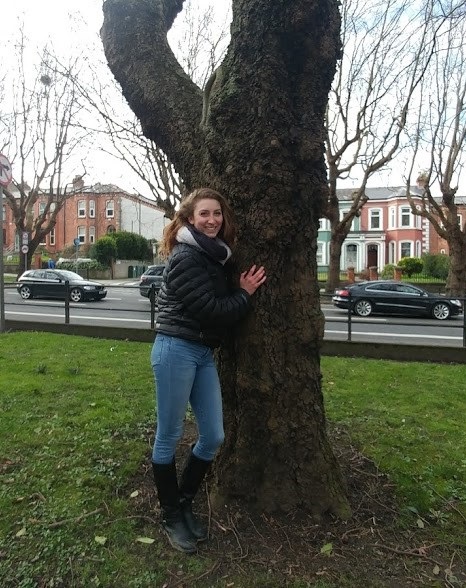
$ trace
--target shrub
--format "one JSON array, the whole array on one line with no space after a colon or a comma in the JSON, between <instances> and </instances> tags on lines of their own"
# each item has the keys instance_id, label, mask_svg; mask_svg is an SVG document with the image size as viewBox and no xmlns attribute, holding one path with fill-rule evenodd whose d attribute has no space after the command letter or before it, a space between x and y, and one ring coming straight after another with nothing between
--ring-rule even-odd
<instances>
[{"instance_id":1,"label":"shrub","mask_svg":"<svg viewBox=\"0 0 466 588\"><path fill-rule=\"evenodd\" d=\"M109 236L104 236L96 241L94 245L91 250L93 255L98 262L107 267L111 265L113 259L117 258L117 248L115 240Z\"/></svg>"},{"instance_id":2,"label":"shrub","mask_svg":"<svg viewBox=\"0 0 466 588\"><path fill-rule=\"evenodd\" d=\"M398 265L402 268L404 273L410 278L413 274L418 274L422 272L423 268L423 263L422 259L413 257L404 257L399 261Z\"/></svg>"},{"instance_id":3,"label":"shrub","mask_svg":"<svg viewBox=\"0 0 466 588\"><path fill-rule=\"evenodd\" d=\"M394 277L394 273L395 265L393 264L386 264L381 273L381 277L384 279L393 279Z\"/></svg>"},{"instance_id":4,"label":"shrub","mask_svg":"<svg viewBox=\"0 0 466 588\"><path fill-rule=\"evenodd\" d=\"M448 256L444 254L435 254L425 253L422 258L424 265L424 271L425 275L436 278L446 280L448 275L450 262Z\"/></svg>"}]
</instances>

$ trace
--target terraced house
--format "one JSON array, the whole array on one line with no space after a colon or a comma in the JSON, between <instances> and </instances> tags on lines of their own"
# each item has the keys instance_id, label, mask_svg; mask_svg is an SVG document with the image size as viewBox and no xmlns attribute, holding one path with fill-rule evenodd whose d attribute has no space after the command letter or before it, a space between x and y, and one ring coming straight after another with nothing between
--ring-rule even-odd
<instances>
[{"instance_id":1,"label":"terraced house","mask_svg":"<svg viewBox=\"0 0 466 588\"><path fill-rule=\"evenodd\" d=\"M440 238L428 220L413 214L406 195L406 186L401 187L378 187L365 189L368 200L362 209L359 217L354 218L350 231L343 245L340 263L340 268L343 272L349 267L354 267L356 272L360 272L370 267L376 267L380 273L386 264L396 264L404 257L420 257L424 253L448 253L448 246L444 240ZM318 238L318 271L327 271L329 260L330 224L328 220L323 218L320 222ZM341 217L348 211L352 203L352 189L337 190ZM462 226L466 218L466 199L457 197L458 209L458 221ZM422 188L414 186L409 189L414 200L421 199Z\"/></svg>"}]
</instances>

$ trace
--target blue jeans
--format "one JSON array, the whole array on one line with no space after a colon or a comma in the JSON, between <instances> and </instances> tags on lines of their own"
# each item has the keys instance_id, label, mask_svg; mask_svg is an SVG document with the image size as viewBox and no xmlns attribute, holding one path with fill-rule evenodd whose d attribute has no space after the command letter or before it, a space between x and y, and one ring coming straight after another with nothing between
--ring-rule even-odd
<instances>
[{"instance_id":1,"label":"blue jeans","mask_svg":"<svg viewBox=\"0 0 466 588\"><path fill-rule=\"evenodd\" d=\"M222 401L219 379L211 348L199 343L158 333L155 339L151 355L151 362L155 377L157 410L157 426L152 458L153 463L170 464L174 456L177 444L183 434L185 414L189 402L197 422L199 437L193 449L194 456L206 461L211 461L224 439Z\"/></svg>"}]
</instances>

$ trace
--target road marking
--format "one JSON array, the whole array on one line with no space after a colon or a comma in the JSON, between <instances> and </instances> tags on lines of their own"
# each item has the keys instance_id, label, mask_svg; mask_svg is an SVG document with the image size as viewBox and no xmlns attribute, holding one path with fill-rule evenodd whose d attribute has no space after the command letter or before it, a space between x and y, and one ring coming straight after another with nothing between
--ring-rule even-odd
<instances>
[{"instance_id":1,"label":"road marking","mask_svg":"<svg viewBox=\"0 0 466 588\"><path fill-rule=\"evenodd\" d=\"M74 316L73 319L75 320L84 319L88 319L94 321L98 320L107 321L135 322L142 323L150 324L150 319L133 319L123 318L109 317L109 318L98 316ZM64 320L63 314L53 314L41 313L39 316L37 313L19 312L8 311L4 314L9 315L14 315L35 316L55 318L60 318Z\"/></svg>"},{"instance_id":2,"label":"road marking","mask_svg":"<svg viewBox=\"0 0 466 588\"><path fill-rule=\"evenodd\" d=\"M365 335L385 337L400 338L409 338L432 339L459 340L463 340L463 336L459 337L439 335L406 334L396 333L367 332L355 332L353 329L352 336L359 335L365 336ZM325 333L332 334L347 334L347 331L329 330L325 329Z\"/></svg>"}]
</instances>

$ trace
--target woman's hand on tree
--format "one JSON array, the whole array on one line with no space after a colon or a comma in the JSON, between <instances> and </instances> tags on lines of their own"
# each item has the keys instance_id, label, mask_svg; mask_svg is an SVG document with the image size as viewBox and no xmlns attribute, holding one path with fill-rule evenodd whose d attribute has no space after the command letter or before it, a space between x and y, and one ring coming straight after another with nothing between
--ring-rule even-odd
<instances>
[{"instance_id":1,"label":"woman's hand on tree","mask_svg":"<svg viewBox=\"0 0 466 588\"><path fill-rule=\"evenodd\" d=\"M240 278L240 287L251 295L265 282L266 278L265 270L263 266L258 267L254 264L248 271L241 273Z\"/></svg>"}]
</instances>

